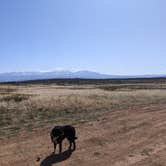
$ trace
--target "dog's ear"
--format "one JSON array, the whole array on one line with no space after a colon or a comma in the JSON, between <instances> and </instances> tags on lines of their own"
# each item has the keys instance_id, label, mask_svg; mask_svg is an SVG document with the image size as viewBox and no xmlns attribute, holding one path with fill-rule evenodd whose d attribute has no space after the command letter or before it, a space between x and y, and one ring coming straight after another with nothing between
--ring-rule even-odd
<instances>
[{"instance_id":1,"label":"dog's ear","mask_svg":"<svg viewBox=\"0 0 166 166\"><path fill-rule=\"evenodd\" d=\"M52 139L52 142L56 144L57 144L57 137L56 137Z\"/></svg>"}]
</instances>

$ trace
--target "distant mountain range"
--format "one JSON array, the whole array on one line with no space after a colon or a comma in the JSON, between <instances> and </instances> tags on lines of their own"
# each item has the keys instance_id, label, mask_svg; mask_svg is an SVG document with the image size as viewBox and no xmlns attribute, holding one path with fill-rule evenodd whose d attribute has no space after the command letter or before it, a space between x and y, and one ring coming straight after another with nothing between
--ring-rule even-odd
<instances>
[{"instance_id":1,"label":"distant mountain range","mask_svg":"<svg viewBox=\"0 0 166 166\"><path fill-rule=\"evenodd\" d=\"M35 80L46 79L52 79L71 78L69 79L74 78L91 79L105 79L128 78L145 78L162 77L166 77L166 75L129 75L113 75L103 74L95 72L89 71L79 71L75 72L62 70L56 70L58 71L44 72L14 72L4 73L0 73L0 82L4 82L19 81Z\"/></svg>"}]
</instances>

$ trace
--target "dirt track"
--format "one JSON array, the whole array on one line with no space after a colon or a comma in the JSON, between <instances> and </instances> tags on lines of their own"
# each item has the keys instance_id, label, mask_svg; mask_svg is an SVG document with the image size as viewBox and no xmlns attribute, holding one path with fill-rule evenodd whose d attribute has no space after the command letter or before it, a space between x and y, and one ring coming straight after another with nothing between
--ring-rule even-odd
<instances>
[{"instance_id":1,"label":"dirt track","mask_svg":"<svg viewBox=\"0 0 166 166\"><path fill-rule=\"evenodd\" d=\"M71 153L69 151L65 151L67 148L67 142L64 142L63 150L64 152L59 156L50 155L53 149L49 136L49 131L52 126L48 126L43 129L38 130L31 133L24 132L20 133L18 137L14 137L9 139L0 140L1 145L0 150L0 166L51 166L55 165L66 166L97 166L147 166L166 166L166 104L161 104L159 105L151 105L140 108L131 108L127 110L116 111L108 113L102 117L97 121L76 125L78 139L77 142L77 148L75 152ZM40 161L36 161L39 156Z\"/></svg>"}]
</instances>

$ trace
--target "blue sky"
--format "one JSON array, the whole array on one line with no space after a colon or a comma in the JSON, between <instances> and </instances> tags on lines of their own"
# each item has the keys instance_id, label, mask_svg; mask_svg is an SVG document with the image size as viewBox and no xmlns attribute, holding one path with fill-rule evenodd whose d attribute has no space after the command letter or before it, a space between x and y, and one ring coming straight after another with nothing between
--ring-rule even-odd
<instances>
[{"instance_id":1,"label":"blue sky","mask_svg":"<svg viewBox=\"0 0 166 166\"><path fill-rule=\"evenodd\" d=\"M164 0L0 0L0 72L23 71L36 71L41 70L43 71L59 69L72 70L89 70L111 74L166 74L166 1Z\"/></svg>"}]
</instances>

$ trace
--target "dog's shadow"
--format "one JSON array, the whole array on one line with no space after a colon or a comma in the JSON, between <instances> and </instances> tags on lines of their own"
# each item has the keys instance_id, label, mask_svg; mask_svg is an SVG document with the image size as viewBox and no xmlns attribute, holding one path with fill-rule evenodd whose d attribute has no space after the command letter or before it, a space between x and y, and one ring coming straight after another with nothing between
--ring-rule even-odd
<instances>
[{"instance_id":1,"label":"dog's shadow","mask_svg":"<svg viewBox=\"0 0 166 166\"><path fill-rule=\"evenodd\" d=\"M48 156L41 162L40 166L52 166L53 164L61 162L69 158L71 155L73 151L74 150L69 149L63 152L64 153L56 154L52 153L52 154Z\"/></svg>"}]
</instances>

